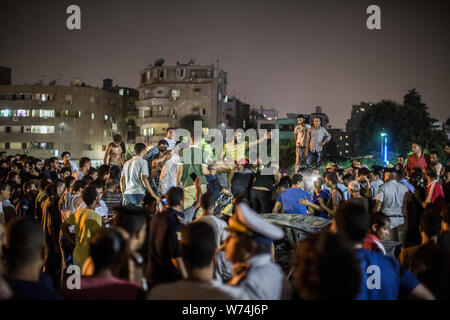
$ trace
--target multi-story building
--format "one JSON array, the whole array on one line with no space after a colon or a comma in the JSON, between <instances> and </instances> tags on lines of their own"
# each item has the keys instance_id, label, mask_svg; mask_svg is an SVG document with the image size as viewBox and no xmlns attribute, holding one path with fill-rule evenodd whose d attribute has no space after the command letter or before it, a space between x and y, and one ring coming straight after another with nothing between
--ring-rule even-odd
<instances>
[{"instance_id":1,"label":"multi-story building","mask_svg":"<svg viewBox=\"0 0 450 320\"><path fill-rule=\"evenodd\" d=\"M137 112L136 103L139 98L139 92L137 89L126 87L113 86L113 79L104 79L103 87L102 89L115 92L116 93L123 97L123 107L126 114L125 122L126 128L124 132L124 139L127 143L132 144L136 144L136 138L137 128L136 124Z\"/></svg>"},{"instance_id":2,"label":"multi-story building","mask_svg":"<svg viewBox=\"0 0 450 320\"><path fill-rule=\"evenodd\" d=\"M358 105L352 105L351 117L347 120L346 127L346 131L349 138L348 142L350 146L349 152L351 156L355 156L357 152L358 146L355 146L356 136L359 130L359 124L361 120L364 113L372 104L367 102L362 102Z\"/></svg>"},{"instance_id":3,"label":"multi-story building","mask_svg":"<svg viewBox=\"0 0 450 320\"><path fill-rule=\"evenodd\" d=\"M350 151L351 150L350 143L349 135L342 129L332 128L327 129L331 136L331 140L327 147L327 151L334 156L340 157L347 158L351 156Z\"/></svg>"},{"instance_id":4,"label":"multi-story building","mask_svg":"<svg viewBox=\"0 0 450 320\"><path fill-rule=\"evenodd\" d=\"M245 103L234 97L226 97L225 100L226 109L225 110L225 116L227 128L238 129L242 129L246 130L249 124L250 118L250 105Z\"/></svg>"},{"instance_id":5,"label":"multi-story building","mask_svg":"<svg viewBox=\"0 0 450 320\"><path fill-rule=\"evenodd\" d=\"M70 151L74 160L86 156L96 160L103 159L103 154L108 143L112 141L112 135L127 132L125 120L127 113L126 104L127 100L121 95L113 90L105 90L84 85L80 79L74 78L69 86L37 84L27 85L0 85L0 149L5 150L10 154L23 153L42 158L59 155L64 151Z\"/></svg>"},{"instance_id":6,"label":"multi-story building","mask_svg":"<svg viewBox=\"0 0 450 320\"><path fill-rule=\"evenodd\" d=\"M164 66L163 60L158 60L154 65L145 69L140 72L139 99L137 103L138 115L136 123L139 128L136 141L150 143L155 143L164 136L167 127L179 127L180 121L186 116L193 115L200 116L203 121L203 127L217 128L226 126L225 121L225 101L227 85L227 73L221 70L216 65L196 65L191 61L187 64L178 64L174 66Z\"/></svg>"}]
</instances>

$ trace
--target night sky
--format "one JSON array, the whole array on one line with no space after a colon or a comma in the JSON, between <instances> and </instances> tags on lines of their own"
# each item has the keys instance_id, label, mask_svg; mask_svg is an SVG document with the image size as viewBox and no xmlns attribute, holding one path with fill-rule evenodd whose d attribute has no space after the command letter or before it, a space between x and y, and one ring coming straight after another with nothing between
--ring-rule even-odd
<instances>
[{"instance_id":1,"label":"night sky","mask_svg":"<svg viewBox=\"0 0 450 320\"><path fill-rule=\"evenodd\" d=\"M186 62L193 57L199 64L210 64L219 60L220 67L228 73L228 93L256 106L275 107L283 116L286 112L309 113L319 104L330 117L332 126L343 128L350 115L351 105L364 101L378 101L384 98L401 102L408 89L416 88L429 108L432 116L444 122L450 114L450 61L449 57L450 1L358 1L222 0L100 1L40 1L0 0L0 65L13 68L13 83L33 83L41 78L46 83L57 78L59 84L69 84L72 78L79 77L88 85L101 86L103 78L113 78L115 84L137 88L140 71L156 58L164 58L167 64ZM71 4L80 5L82 14L82 31L69 31L66 27L66 7ZM367 30L366 25L366 7L374 3L381 7L381 30Z\"/></svg>"}]
</instances>

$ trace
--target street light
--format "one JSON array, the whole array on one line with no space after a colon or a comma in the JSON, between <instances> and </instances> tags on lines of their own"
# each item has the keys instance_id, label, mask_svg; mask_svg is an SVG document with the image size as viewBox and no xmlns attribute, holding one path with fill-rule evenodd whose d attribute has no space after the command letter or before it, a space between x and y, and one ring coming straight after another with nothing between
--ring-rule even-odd
<instances>
[{"instance_id":1,"label":"street light","mask_svg":"<svg viewBox=\"0 0 450 320\"><path fill-rule=\"evenodd\" d=\"M381 137L381 157L385 164L388 164L387 156L388 152L387 143L387 133L383 131L380 135Z\"/></svg>"}]
</instances>

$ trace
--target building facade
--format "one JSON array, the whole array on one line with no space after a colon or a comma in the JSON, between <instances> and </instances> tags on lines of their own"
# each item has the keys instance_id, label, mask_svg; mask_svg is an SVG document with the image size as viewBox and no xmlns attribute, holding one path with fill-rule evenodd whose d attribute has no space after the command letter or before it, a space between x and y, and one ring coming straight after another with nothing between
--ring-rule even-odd
<instances>
[{"instance_id":1,"label":"building facade","mask_svg":"<svg viewBox=\"0 0 450 320\"><path fill-rule=\"evenodd\" d=\"M183 117L193 115L201 117L203 121L203 127L217 128L226 126L225 121L225 101L227 86L227 73L221 70L216 65L197 65L191 62L187 64L178 64L174 66L165 66L160 63L140 71L139 100L137 104L138 115L136 121L138 128L136 141L152 144L163 138L168 127L178 127Z\"/></svg>"},{"instance_id":2,"label":"building facade","mask_svg":"<svg viewBox=\"0 0 450 320\"><path fill-rule=\"evenodd\" d=\"M73 159L78 159L85 156L95 160L103 159L103 155L107 145L111 142L113 134L120 133L125 137L127 130L125 119L127 115L126 99L121 95L113 90L106 90L86 86L77 78L72 81L71 86L51 85L0 85L0 150L5 150L8 154L22 153L41 158L47 158L51 156L58 156L64 151L70 151Z\"/></svg>"},{"instance_id":3,"label":"building facade","mask_svg":"<svg viewBox=\"0 0 450 320\"><path fill-rule=\"evenodd\" d=\"M227 128L234 129L242 129L246 130L248 128L250 119L250 105L241 101L234 97L225 97L225 123L227 126Z\"/></svg>"}]
</instances>

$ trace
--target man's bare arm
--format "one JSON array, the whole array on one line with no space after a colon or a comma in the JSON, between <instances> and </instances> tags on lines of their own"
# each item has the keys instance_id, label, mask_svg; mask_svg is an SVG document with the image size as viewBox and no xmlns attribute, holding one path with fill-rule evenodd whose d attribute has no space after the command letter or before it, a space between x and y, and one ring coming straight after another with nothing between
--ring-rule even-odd
<instances>
[{"instance_id":1,"label":"man's bare arm","mask_svg":"<svg viewBox=\"0 0 450 320\"><path fill-rule=\"evenodd\" d=\"M154 193L153 189L152 189L148 180L148 176L144 175L141 175L141 180L143 183L146 189L150 194L153 198L154 198L159 202L161 201L159 197Z\"/></svg>"},{"instance_id":2,"label":"man's bare arm","mask_svg":"<svg viewBox=\"0 0 450 320\"><path fill-rule=\"evenodd\" d=\"M103 162L103 164L108 165L109 165L108 161L109 159L111 149L111 145L109 143L105 151Z\"/></svg>"}]
</instances>

